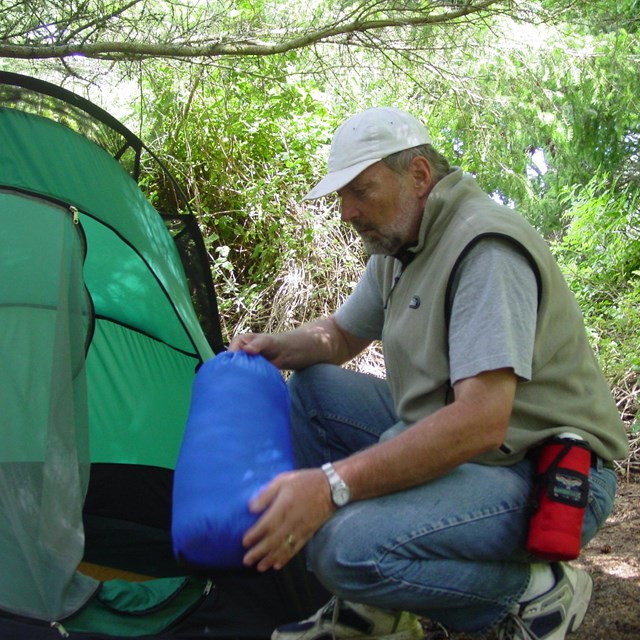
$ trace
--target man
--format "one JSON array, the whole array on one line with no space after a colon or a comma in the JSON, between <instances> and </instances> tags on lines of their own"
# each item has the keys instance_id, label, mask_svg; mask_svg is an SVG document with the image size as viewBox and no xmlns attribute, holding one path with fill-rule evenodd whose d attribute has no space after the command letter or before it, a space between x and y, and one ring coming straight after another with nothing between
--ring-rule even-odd
<instances>
[{"instance_id":1,"label":"man","mask_svg":"<svg viewBox=\"0 0 640 640\"><path fill-rule=\"evenodd\" d=\"M348 119L333 136L326 177L306 196L311 199L338 192L342 220L353 225L371 256L361 282L335 314L282 334L249 334L236 337L229 347L263 355L280 368L295 371L290 380L294 450L298 470L275 478L249 506L262 517L245 535L245 565L279 569L304 546L310 569L336 598L309 620L276 629L273 640L314 640L321 637L414 640L423 636L416 615L430 618L454 630L479 633L496 627L500 638L560 640L581 624L591 597L591 577L567 564L534 559L526 549L535 471L535 449L552 436L568 432L586 441L593 453L581 544L592 538L610 513L617 483L611 460L627 455L626 436L608 388L587 341L579 310L544 241L523 219L482 192L471 177L454 168L434 150L424 125L407 113L393 108L374 108ZM377 338L384 342L386 381L340 368Z\"/></svg>"}]
</instances>

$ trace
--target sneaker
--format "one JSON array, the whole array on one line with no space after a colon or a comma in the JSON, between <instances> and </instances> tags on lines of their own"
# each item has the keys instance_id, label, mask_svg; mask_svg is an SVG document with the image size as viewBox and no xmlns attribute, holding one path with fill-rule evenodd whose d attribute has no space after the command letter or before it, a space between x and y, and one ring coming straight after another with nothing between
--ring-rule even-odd
<instances>
[{"instance_id":1,"label":"sneaker","mask_svg":"<svg viewBox=\"0 0 640 640\"><path fill-rule=\"evenodd\" d=\"M271 636L271 640L339 640L343 639L392 640L423 640L424 633L417 616L407 613L379 609L365 605L348 602L334 597L322 608L312 616L306 620L285 625L276 629Z\"/></svg>"},{"instance_id":2,"label":"sneaker","mask_svg":"<svg viewBox=\"0 0 640 640\"><path fill-rule=\"evenodd\" d=\"M577 629L584 619L592 594L592 579L586 571L574 569L565 562L551 565L556 578L556 584L551 590L529 602L518 604L501 625L498 631L498 640L564 640L567 634Z\"/></svg>"}]
</instances>

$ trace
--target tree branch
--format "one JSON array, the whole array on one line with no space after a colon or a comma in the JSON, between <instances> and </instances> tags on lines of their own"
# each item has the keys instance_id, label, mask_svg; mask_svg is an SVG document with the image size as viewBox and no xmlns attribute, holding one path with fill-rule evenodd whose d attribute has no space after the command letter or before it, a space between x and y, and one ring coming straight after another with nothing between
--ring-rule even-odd
<instances>
[{"instance_id":1,"label":"tree branch","mask_svg":"<svg viewBox=\"0 0 640 640\"><path fill-rule=\"evenodd\" d=\"M219 41L202 44L149 42L131 41L82 43L22 44L0 43L0 57L22 59L63 58L77 56L106 60L128 60L146 58L207 58L229 56L266 56L284 53L318 44L341 36L406 27L416 27L449 23L481 12L496 4L501 4L505 0L482 0L475 3L456 4L454 10L434 15L426 14L373 20L357 19L332 26L327 26L290 37L280 42L270 42L257 40Z\"/></svg>"},{"instance_id":2,"label":"tree branch","mask_svg":"<svg viewBox=\"0 0 640 640\"><path fill-rule=\"evenodd\" d=\"M130 8L137 4L142 0L132 0L124 5L115 9L112 13L102 16L97 17L82 25L78 25L75 29L65 36L64 41L68 42L81 33L89 29L94 29L99 26L106 23L124 13Z\"/></svg>"}]
</instances>

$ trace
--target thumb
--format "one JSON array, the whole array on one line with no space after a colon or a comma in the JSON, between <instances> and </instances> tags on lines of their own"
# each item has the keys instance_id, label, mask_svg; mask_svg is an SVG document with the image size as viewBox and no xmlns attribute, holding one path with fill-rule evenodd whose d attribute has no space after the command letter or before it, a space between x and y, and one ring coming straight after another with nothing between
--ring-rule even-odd
<instances>
[{"instance_id":1,"label":"thumb","mask_svg":"<svg viewBox=\"0 0 640 640\"><path fill-rule=\"evenodd\" d=\"M274 480L258 489L256 493L251 497L248 504L249 510L252 513L259 513L267 509L277 494L277 488Z\"/></svg>"}]
</instances>

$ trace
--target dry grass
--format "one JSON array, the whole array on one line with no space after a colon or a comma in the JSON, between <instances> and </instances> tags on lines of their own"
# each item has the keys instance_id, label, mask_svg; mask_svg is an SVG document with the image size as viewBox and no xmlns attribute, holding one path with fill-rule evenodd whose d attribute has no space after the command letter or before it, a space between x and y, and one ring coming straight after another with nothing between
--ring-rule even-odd
<instances>
[{"instance_id":1,"label":"dry grass","mask_svg":"<svg viewBox=\"0 0 640 640\"><path fill-rule=\"evenodd\" d=\"M307 321L332 313L351 291L351 284L357 282L366 262L359 241L353 232L338 223L338 214L330 209L318 208L311 220L300 211L295 211L298 205L292 204L293 216L299 216L301 234L311 230L313 239L311 243L302 236L299 240L302 248L299 256L289 261L281 271L281 276L261 292L250 309L242 310L233 323L233 334L248 331L280 332L292 329Z\"/></svg>"}]
</instances>

